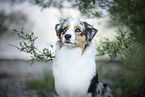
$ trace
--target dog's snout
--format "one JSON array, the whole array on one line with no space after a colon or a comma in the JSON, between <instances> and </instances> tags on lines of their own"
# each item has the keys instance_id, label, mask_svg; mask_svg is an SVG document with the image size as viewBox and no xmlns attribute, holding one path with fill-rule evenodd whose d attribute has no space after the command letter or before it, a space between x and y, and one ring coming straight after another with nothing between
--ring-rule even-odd
<instances>
[{"instance_id":1,"label":"dog's snout","mask_svg":"<svg viewBox=\"0 0 145 97\"><path fill-rule=\"evenodd\" d=\"M66 34L65 37L66 40L68 40L72 37L71 36L70 34Z\"/></svg>"}]
</instances>

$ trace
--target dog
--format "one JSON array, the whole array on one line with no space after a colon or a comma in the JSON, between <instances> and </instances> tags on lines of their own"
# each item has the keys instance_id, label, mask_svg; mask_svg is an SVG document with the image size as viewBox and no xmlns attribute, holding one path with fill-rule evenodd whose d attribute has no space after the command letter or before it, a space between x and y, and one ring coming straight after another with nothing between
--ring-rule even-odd
<instances>
[{"instance_id":1,"label":"dog","mask_svg":"<svg viewBox=\"0 0 145 97\"><path fill-rule=\"evenodd\" d=\"M92 40L96 34L97 33L97 29L96 29L91 25L86 22L74 20L64 20L64 21L60 23L55 26L56 33L59 39L56 44L56 48L55 59L53 63L53 72L55 83L55 97L113 97L110 89L107 85L102 83L98 81L98 76L96 73L95 52L95 48L93 43Z\"/></svg>"}]
</instances>

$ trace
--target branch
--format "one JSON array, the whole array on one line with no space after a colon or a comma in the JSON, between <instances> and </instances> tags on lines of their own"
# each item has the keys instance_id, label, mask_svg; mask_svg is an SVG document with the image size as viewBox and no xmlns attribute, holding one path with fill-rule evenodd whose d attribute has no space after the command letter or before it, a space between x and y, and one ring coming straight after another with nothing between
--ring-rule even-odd
<instances>
[{"instance_id":1,"label":"branch","mask_svg":"<svg viewBox=\"0 0 145 97\"><path fill-rule=\"evenodd\" d=\"M52 62L54 60L55 56L54 51L53 52L54 48L55 47L51 44L47 47L49 48L44 48L42 51L38 50L36 46L35 45L35 41L36 41L38 37L35 37L33 32L29 33L31 34L26 34L22 31L24 30L22 28L21 31L18 31L14 29L13 31L16 32L18 37L20 41L19 42L19 46L17 46L10 44L9 45L14 47L21 51L22 52L29 53L31 55L31 59L32 63L32 65L35 60L37 61Z\"/></svg>"}]
</instances>

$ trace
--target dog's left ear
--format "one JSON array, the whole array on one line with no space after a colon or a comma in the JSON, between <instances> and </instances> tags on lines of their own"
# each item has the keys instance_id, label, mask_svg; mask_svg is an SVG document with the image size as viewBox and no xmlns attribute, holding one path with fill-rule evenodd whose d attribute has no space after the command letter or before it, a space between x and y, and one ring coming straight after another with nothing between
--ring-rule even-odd
<instances>
[{"instance_id":1,"label":"dog's left ear","mask_svg":"<svg viewBox=\"0 0 145 97\"><path fill-rule=\"evenodd\" d=\"M87 42L89 42L93 39L96 34L98 30L96 29L91 25L86 22L83 22L85 26L85 32L87 36Z\"/></svg>"}]
</instances>

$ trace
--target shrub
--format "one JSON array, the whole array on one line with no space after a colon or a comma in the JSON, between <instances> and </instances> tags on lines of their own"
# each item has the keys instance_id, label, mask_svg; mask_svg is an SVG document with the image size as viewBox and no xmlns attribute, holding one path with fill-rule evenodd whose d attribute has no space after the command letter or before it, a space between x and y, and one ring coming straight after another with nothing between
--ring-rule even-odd
<instances>
[{"instance_id":1,"label":"shrub","mask_svg":"<svg viewBox=\"0 0 145 97\"><path fill-rule=\"evenodd\" d=\"M136 39L130 34L126 34L129 32L119 30L117 36L115 36L116 40L112 41L108 40L110 39L105 38L105 41L101 41L101 45L97 46L97 50L100 52L96 55L98 56L109 55L110 60L113 60L114 58L118 58L124 63L119 65L117 70L111 70L104 74L103 73L102 71L103 65L99 67L98 72L98 73L102 73L102 78L110 78L112 82L112 84L111 86L113 90L115 96L128 97L144 97L145 95L145 73L145 47L136 41Z\"/></svg>"}]
</instances>

